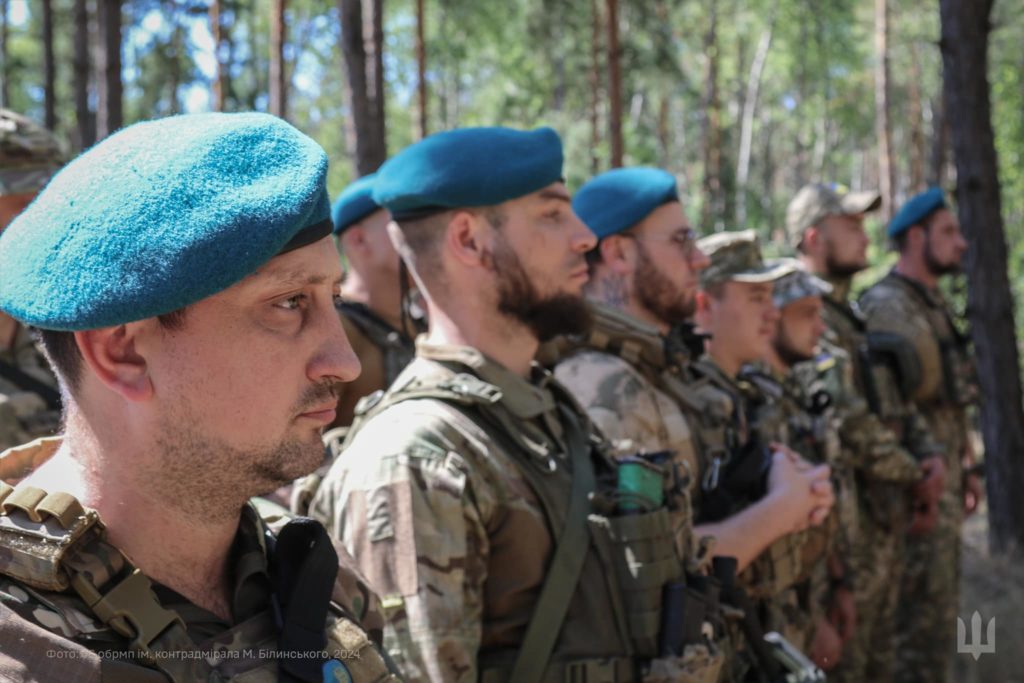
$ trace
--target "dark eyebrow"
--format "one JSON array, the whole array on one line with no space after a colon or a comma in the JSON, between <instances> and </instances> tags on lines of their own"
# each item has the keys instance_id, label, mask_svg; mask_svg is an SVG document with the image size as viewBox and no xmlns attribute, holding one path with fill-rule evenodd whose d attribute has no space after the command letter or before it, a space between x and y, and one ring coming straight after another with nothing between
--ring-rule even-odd
<instances>
[{"instance_id":1,"label":"dark eyebrow","mask_svg":"<svg viewBox=\"0 0 1024 683\"><path fill-rule=\"evenodd\" d=\"M278 284L285 285L291 287L300 287L316 285L320 285L327 282L330 276L323 273L310 273L306 271L296 270L286 271L271 270L263 271L262 274L274 278ZM344 275L340 275L334 279L332 284L336 287L342 283ZM252 275L257 275L262 273L258 271Z\"/></svg>"},{"instance_id":2,"label":"dark eyebrow","mask_svg":"<svg viewBox=\"0 0 1024 683\"><path fill-rule=\"evenodd\" d=\"M569 194L566 191L557 189L545 189L540 192L540 198L546 200L559 200L567 202L571 201Z\"/></svg>"}]
</instances>

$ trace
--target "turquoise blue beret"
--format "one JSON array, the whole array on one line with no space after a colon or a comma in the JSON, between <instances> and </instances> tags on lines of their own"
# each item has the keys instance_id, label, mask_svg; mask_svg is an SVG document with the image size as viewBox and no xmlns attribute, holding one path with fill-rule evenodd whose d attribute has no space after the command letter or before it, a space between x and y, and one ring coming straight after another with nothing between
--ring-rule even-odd
<instances>
[{"instance_id":1,"label":"turquoise blue beret","mask_svg":"<svg viewBox=\"0 0 1024 683\"><path fill-rule=\"evenodd\" d=\"M888 237L895 237L908 229L912 226L918 224L932 212L946 206L943 191L938 187L933 187L913 197L904 204L890 222L888 229Z\"/></svg>"},{"instance_id":2,"label":"turquoise blue beret","mask_svg":"<svg viewBox=\"0 0 1024 683\"><path fill-rule=\"evenodd\" d=\"M325 184L328 157L319 145L280 118L258 113L214 114L177 116L133 125L102 141L66 166L0 237L0 309L25 323L52 330L81 330L122 324L174 311L232 286L280 252L316 241L331 234L330 205Z\"/></svg>"},{"instance_id":3,"label":"turquoise blue beret","mask_svg":"<svg viewBox=\"0 0 1024 683\"><path fill-rule=\"evenodd\" d=\"M378 204L373 201L372 194L373 184L376 174L372 173L356 180L348 185L337 198L332 207L332 220L335 234L339 234L352 225L358 222L380 208Z\"/></svg>"},{"instance_id":4,"label":"turquoise blue beret","mask_svg":"<svg viewBox=\"0 0 1024 683\"><path fill-rule=\"evenodd\" d=\"M408 147L384 163L378 171L373 190L373 200L391 212L395 220L413 219L448 209L491 206L535 192L562 179L563 151L559 135L549 127L523 131L497 127L460 129L434 134Z\"/></svg>"},{"instance_id":5,"label":"turquoise blue beret","mask_svg":"<svg viewBox=\"0 0 1024 683\"><path fill-rule=\"evenodd\" d=\"M583 185L574 196L572 203L574 211L599 239L621 232L637 224L657 208L669 201L678 199L676 178L662 169L644 167L614 169L598 175Z\"/></svg>"}]
</instances>

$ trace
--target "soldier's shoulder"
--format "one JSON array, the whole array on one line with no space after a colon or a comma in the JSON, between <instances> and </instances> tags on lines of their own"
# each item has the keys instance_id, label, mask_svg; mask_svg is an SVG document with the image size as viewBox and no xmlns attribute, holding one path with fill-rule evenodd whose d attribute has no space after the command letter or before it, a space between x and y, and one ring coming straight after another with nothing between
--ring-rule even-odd
<instances>
[{"instance_id":1,"label":"soldier's shoulder","mask_svg":"<svg viewBox=\"0 0 1024 683\"><path fill-rule=\"evenodd\" d=\"M619 404L642 392L654 390L654 385L628 361L612 353L594 350L587 350L574 355L555 366L554 375L558 382L569 389L584 408L594 405L610 406Z\"/></svg>"},{"instance_id":2,"label":"soldier's shoulder","mask_svg":"<svg viewBox=\"0 0 1024 683\"><path fill-rule=\"evenodd\" d=\"M30 589L0 577L0 678L28 683L63 683L67 681L100 682L100 657L71 638L74 634L82 631L37 597Z\"/></svg>"}]
</instances>

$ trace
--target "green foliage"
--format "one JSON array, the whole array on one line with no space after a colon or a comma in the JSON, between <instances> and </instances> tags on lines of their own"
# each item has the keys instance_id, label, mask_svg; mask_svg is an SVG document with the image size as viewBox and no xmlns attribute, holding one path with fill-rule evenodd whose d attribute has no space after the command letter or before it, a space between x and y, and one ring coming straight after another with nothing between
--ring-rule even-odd
<instances>
[{"instance_id":1,"label":"green foliage","mask_svg":"<svg viewBox=\"0 0 1024 683\"><path fill-rule=\"evenodd\" d=\"M872 4L850 0L737 0L618 2L626 164L656 164L676 173L694 223L708 199L702 191L708 58L707 35L713 6L718 16L713 52L717 58L722 200L715 224L734 228L741 197L746 200L746 226L758 228L778 253L788 250L781 237L786 204L798 186L809 180L835 181L854 187L877 187ZM471 0L424 0L429 130L476 125L553 126L565 139L567 181L572 189L609 164L606 0L516 0L508 3ZM205 101L195 93L210 88L210 54L196 39L208 34L208 0L138 0L124 5L126 121L162 115ZM323 144L331 157L330 190L336 194L354 175L337 0L289 0L288 17L289 118ZM938 7L909 0L890 0L891 119L898 203L916 191L910 176L915 127L921 131L925 178L935 176L931 158L942 99ZM1024 333L1024 98L1024 16L1016 2L997 2L991 45L990 75L1011 276L1018 304L1017 322ZM230 73L227 109L266 109L270 3L253 0L221 0L228 46L222 53ZM418 107L415 0L384 0L387 140L392 153L416 139ZM42 108L40 27L36 3L28 3L28 20L10 28L10 87L13 106L40 118ZM56 25L58 132L73 139L71 0L54 0ZM737 170L743 112L756 45L769 29L773 33L753 119L751 161L746 189L738 187ZM866 285L888 265L881 224L875 224L872 254L878 266L861 280ZM940 176L947 191L954 188L956 175L947 169ZM600 21L594 64L594 6ZM590 127L595 104L598 129Z\"/></svg>"}]
</instances>

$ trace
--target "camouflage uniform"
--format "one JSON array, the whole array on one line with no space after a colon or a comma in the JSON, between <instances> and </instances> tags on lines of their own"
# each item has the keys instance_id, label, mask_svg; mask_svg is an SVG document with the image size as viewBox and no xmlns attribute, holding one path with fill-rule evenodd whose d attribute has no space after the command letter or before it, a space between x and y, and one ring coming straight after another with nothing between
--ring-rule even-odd
<instances>
[{"instance_id":1,"label":"camouflage uniform","mask_svg":"<svg viewBox=\"0 0 1024 683\"><path fill-rule=\"evenodd\" d=\"M826 340L841 349L849 360L849 368L836 377L842 385L837 406L841 419L840 440L854 471L859 505L858 526L850 559L857 612L857 625L852 641L845 646L842 658L832 677L840 681L890 680L894 664L894 621L904 563L904 531L909 521L910 507L908 488L922 477L918 460L936 451L915 412L906 408L888 368L872 363L868 354L865 321L858 308L847 300L849 281L833 282L834 292L825 298Z\"/></svg>"},{"instance_id":2,"label":"camouflage uniform","mask_svg":"<svg viewBox=\"0 0 1024 683\"><path fill-rule=\"evenodd\" d=\"M806 652L814 633L814 620L820 610L811 606L811 577L822 570L828 547L831 543L831 533L815 528L787 535L776 540L738 576L756 603L765 631L778 631L799 649ZM693 385L696 396L714 391L725 397L729 418L725 428L730 454L718 467L714 461L704 462L702 485L707 495L709 470L715 469L724 472L741 457L757 457L763 461L759 491L745 500L736 499L731 513L738 512L764 494L767 486L769 442L784 441L790 437L785 410L782 405L783 389L773 378L760 374L755 380L748 372L735 379L726 375L708 355L692 366L696 377ZM698 509L696 518L699 523L706 512Z\"/></svg>"},{"instance_id":3,"label":"camouflage uniform","mask_svg":"<svg viewBox=\"0 0 1024 683\"><path fill-rule=\"evenodd\" d=\"M383 621L376 598L359 576L350 570L352 559L343 554L326 613L324 650L337 660L288 677L279 668L278 652L295 649L279 637L281 604L272 587L274 536L253 507L244 507L230 557L232 623L196 606L171 589L151 582L120 552L105 540L105 529L96 514L65 494L48 495L32 486L14 487L0 482L0 500L4 501L0 524L0 677L32 682L113 681L319 681L330 671L336 680L379 682L399 680L378 648ZM58 450L60 439L44 439L0 454L0 479L16 483Z\"/></svg>"},{"instance_id":4,"label":"camouflage uniform","mask_svg":"<svg viewBox=\"0 0 1024 683\"><path fill-rule=\"evenodd\" d=\"M904 368L901 377L908 383L917 375L916 386L904 385L908 399L915 403L944 452L947 471L946 486L939 504L939 515L936 528L926 536L909 536L907 540L906 565L898 614L897 649L897 681L942 681L948 679L955 649L954 631L958 602L960 566L960 530L963 519L962 458L969 436L967 408L976 398L966 339L955 326L947 304L938 290L932 290L893 271L866 292L861 299L871 332L896 335L916 360L920 369Z\"/></svg>"},{"instance_id":5,"label":"camouflage uniform","mask_svg":"<svg viewBox=\"0 0 1024 683\"><path fill-rule=\"evenodd\" d=\"M682 577L681 556L689 545L690 514L680 480L675 481L675 509L622 517L608 516L608 476L617 472L609 444L595 435L585 414L548 372L535 365L529 380L507 371L472 348L428 344L420 338L416 357L384 396L368 399L354 424L352 440L331 467L310 509L348 547L383 598L388 621L384 641L411 681L506 681L535 617L548 618L537 605L567 514L567 493L592 465L598 486L590 501L589 541L581 555L582 567L542 680L640 680L715 681L721 666L721 655L703 644L688 645L684 657L656 658L642 674L637 669L657 654L656 638L663 580ZM618 528L624 519L637 524L671 515L670 532L651 536L643 548L629 547L640 539ZM658 558L665 569L648 577L647 588L632 583L650 569L638 570ZM623 550L634 553L634 571L620 564ZM609 528L622 535L609 546Z\"/></svg>"},{"instance_id":6,"label":"camouflage uniform","mask_svg":"<svg viewBox=\"0 0 1024 683\"><path fill-rule=\"evenodd\" d=\"M340 388L337 415L332 427L347 426L352 423L356 404L363 397L387 388L412 359L415 351L413 340L407 334L393 328L364 304L346 301L338 306L339 314L347 337L362 365L362 370L358 378Z\"/></svg>"},{"instance_id":7,"label":"camouflage uniform","mask_svg":"<svg viewBox=\"0 0 1024 683\"><path fill-rule=\"evenodd\" d=\"M55 381L25 328L15 324L12 338L0 338L0 451L38 437L54 434L59 426L60 413ZM11 195L35 195L63 163L63 152L52 134L25 117L5 109L0 109L0 197Z\"/></svg>"}]
</instances>

